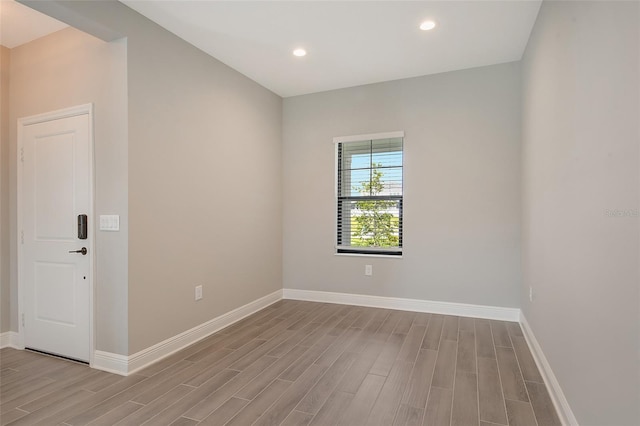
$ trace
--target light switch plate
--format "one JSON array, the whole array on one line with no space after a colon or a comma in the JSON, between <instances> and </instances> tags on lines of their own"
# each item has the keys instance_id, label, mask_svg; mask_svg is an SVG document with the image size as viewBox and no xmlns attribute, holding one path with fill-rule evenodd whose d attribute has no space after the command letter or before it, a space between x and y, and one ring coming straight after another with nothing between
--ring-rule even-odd
<instances>
[{"instance_id":1,"label":"light switch plate","mask_svg":"<svg viewBox=\"0 0 640 426\"><path fill-rule=\"evenodd\" d=\"M99 229L102 231L119 231L119 215L100 215L99 220L100 218Z\"/></svg>"}]
</instances>

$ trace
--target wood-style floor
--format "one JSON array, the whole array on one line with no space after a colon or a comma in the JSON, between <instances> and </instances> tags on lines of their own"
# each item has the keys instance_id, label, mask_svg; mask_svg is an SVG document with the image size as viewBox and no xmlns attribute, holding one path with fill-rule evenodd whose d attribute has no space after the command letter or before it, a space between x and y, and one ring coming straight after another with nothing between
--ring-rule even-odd
<instances>
[{"instance_id":1,"label":"wood-style floor","mask_svg":"<svg viewBox=\"0 0 640 426\"><path fill-rule=\"evenodd\" d=\"M462 425L466 426L517 425L551 426L560 424L544 384L517 323L329 304L283 300L129 377L123 377L91 369L79 364L25 351L6 349L0 350L0 417L2 425L114 425L226 425Z\"/></svg>"}]
</instances>

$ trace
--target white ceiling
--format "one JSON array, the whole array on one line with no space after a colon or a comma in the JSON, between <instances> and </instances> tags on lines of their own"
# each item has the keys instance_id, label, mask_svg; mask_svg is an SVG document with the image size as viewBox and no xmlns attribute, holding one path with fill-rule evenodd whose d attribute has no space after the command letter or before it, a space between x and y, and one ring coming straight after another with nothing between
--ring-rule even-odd
<instances>
[{"instance_id":1,"label":"white ceiling","mask_svg":"<svg viewBox=\"0 0 640 426\"><path fill-rule=\"evenodd\" d=\"M542 0L465 1L251 1L119 0L185 40L278 94L285 97L371 83L424 75L519 60L522 56ZM438 22L436 29L425 32L418 29L419 24L428 17ZM298 47L306 48L308 55L302 58L293 57L292 50Z\"/></svg>"},{"instance_id":2,"label":"white ceiling","mask_svg":"<svg viewBox=\"0 0 640 426\"><path fill-rule=\"evenodd\" d=\"M303 94L519 60L522 56L542 0L466 1L310 1L120 0L127 5L199 48L283 97ZM0 44L12 48L67 27L67 25L12 0L0 0ZM435 30L424 32L417 28L424 19L434 19L438 24ZM292 50L298 47L306 48L308 55L302 58L293 57Z\"/></svg>"},{"instance_id":3,"label":"white ceiling","mask_svg":"<svg viewBox=\"0 0 640 426\"><path fill-rule=\"evenodd\" d=\"M0 44L11 49L67 27L67 25L50 17L12 0L0 0Z\"/></svg>"}]
</instances>

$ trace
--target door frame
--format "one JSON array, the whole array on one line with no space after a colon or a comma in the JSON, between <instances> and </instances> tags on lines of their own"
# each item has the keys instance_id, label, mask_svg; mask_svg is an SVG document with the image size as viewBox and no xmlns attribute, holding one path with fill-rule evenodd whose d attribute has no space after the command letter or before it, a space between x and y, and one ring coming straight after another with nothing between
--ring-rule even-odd
<instances>
[{"instance_id":1,"label":"door frame","mask_svg":"<svg viewBox=\"0 0 640 426\"><path fill-rule=\"evenodd\" d=\"M96 260L95 245L95 200L94 195L95 189L94 160L94 121L93 104L90 103L17 119L17 154L16 158L17 172L17 236L16 240L17 266L18 316L18 345L21 350L25 348L24 318L25 306L24 296L22 239L23 235L23 208L22 204L23 192L23 161L24 131L26 126L61 119L88 114L89 124L89 209L88 213L90 224L88 231L90 237L88 246L89 256L89 365L93 366L94 362L95 342L95 324L94 320L95 302L95 264Z\"/></svg>"}]
</instances>

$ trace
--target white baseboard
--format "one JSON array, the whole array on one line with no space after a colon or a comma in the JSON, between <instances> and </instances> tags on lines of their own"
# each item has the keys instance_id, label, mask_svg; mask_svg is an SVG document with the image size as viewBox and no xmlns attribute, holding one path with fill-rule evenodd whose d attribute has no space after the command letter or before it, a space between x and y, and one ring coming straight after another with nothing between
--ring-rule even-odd
<instances>
[{"instance_id":1,"label":"white baseboard","mask_svg":"<svg viewBox=\"0 0 640 426\"><path fill-rule=\"evenodd\" d=\"M282 290L278 290L270 294L213 319L134 354L127 356L100 351L95 351L92 367L98 369L125 376L133 373L178 351L266 307L282 299Z\"/></svg>"},{"instance_id":2,"label":"white baseboard","mask_svg":"<svg viewBox=\"0 0 640 426\"><path fill-rule=\"evenodd\" d=\"M420 312L432 313L499 320L517 322L520 318L520 310L516 308L510 308L435 301L365 295L293 289L283 289L283 299L290 299L361 306Z\"/></svg>"},{"instance_id":3,"label":"white baseboard","mask_svg":"<svg viewBox=\"0 0 640 426\"><path fill-rule=\"evenodd\" d=\"M93 361L91 367L97 369L108 372L125 376L128 374L129 356L117 354L97 350L94 353Z\"/></svg>"},{"instance_id":4,"label":"white baseboard","mask_svg":"<svg viewBox=\"0 0 640 426\"><path fill-rule=\"evenodd\" d=\"M9 331L8 332L0 333L0 348L10 347L17 349L21 349L19 343L19 335L17 332Z\"/></svg>"},{"instance_id":5,"label":"white baseboard","mask_svg":"<svg viewBox=\"0 0 640 426\"><path fill-rule=\"evenodd\" d=\"M551 368L537 340L524 315L521 312L520 320L524 333L525 338L531 350L534 359L538 368L542 375L552 401L555 407L561 422L566 426L577 426L578 422L572 411L556 377Z\"/></svg>"}]
</instances>

